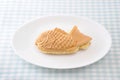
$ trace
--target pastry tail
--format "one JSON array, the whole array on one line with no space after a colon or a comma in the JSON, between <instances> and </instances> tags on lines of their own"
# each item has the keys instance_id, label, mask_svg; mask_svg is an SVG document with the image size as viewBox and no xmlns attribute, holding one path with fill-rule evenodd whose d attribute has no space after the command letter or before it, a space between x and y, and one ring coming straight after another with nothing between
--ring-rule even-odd
<instances>
[{"instance_id":1,"label":"pastry tail","mask_svg":"<svg viewBox=\"0 0 120 80\"><path fill-rule=\"evenodd\" d=\"M74 26L70 33L70 35L71 35L73 39L77 41L78 46L82 46L87 43L90 42L90 41L92 38L88 36L81 33L77 27L78 26Z\"/></svg>"}]
</instances>

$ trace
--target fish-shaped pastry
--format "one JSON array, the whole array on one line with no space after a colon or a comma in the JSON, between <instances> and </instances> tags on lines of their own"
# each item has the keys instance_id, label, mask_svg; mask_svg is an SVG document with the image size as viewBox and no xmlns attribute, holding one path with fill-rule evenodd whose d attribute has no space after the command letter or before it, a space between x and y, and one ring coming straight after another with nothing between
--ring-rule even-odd
<instances>
[{"instance_id":1,"label":"fish-shaped pastry","mask_svg":"<svg viewBox=\"0 0 120 80\"><path fill-rule=\"evenodd\" d=\"M49 30L45 32L44 32L39 36L35 42L36 45L41 52L51 54L71 54L76 52L81 49L86 49L90 44L91 37L87 36L83 34L78 30L77 26L74 26L70 33L65 32L65 31L58 28L52 29L54 30Z\"/></svg>"}]
</instances>

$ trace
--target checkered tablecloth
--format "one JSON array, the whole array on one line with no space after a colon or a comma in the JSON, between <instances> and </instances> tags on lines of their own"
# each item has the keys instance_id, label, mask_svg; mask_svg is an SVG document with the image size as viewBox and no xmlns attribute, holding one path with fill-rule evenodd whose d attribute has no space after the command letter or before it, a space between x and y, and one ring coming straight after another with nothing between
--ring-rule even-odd
<instances>
[{"instance_id":1,"label":"checkered tablecloth","mask_svg":"<svg viewBox=\"0 0 120 80\"><path fill-rule=\"evenodd\" d=\"M120 0L0 0L0 80L120 80ZM49 69L36 66L29 63L17 56L11 47L11 43L12 36L16 29L22 24L32 18L40 16L51 15L64 15L62 14L69 15L86 16L91 18L97 21L105 26L107 30L111 33L112 39L112 47L108 54L101 60L91 65L81 68L74 69L68 70L63 70Z\"/></svg>"}]
</instances>

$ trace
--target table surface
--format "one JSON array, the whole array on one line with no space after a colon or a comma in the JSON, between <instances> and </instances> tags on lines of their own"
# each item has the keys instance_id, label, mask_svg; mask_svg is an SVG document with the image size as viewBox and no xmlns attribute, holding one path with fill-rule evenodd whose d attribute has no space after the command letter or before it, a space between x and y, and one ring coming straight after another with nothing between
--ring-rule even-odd
<instances>
[{"instance_id":1,"label":"table surface","mask_svg":"<svg viewBox=\"0 0 120 80\"><path fill-rule=\"evenodd\" d=\"M50 80L120 80L120 0L0 0L0 80ZM67 70L63 70L49 69L36 66L29 63L17 56L11 47L11 43L10 42L15 31L15 30L19 28L19 26L30 19L40 16L45 16L48 15L69 15L86 16L91 18L104 25L109 32L111 33L112 39L112 47L108 54L101 60L91 65L81 68Z\"/></svg>"}]
</instances>

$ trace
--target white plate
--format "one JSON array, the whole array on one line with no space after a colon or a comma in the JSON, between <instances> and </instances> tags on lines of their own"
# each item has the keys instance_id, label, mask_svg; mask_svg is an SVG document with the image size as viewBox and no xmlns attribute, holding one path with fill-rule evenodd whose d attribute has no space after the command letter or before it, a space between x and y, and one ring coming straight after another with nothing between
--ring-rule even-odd
<instances>
[{"instance_id":1,"label":"white plate","mask_svg":"<svg viewBox=\"0 0 120 80\"><path fill-rule=\"evenodd\" d=\"M84 17L66 16L48 16L46 17L42 17L31 21L27 23L22 26L21 27L21 28L16 31L13 37L12 42L13 47L17 55L18 55L25 60L33 64L40 66L49 68L62 69L66 69L82 67L93 63L99 60L106 55L109 50L111 46L111 39L110 35L106 29L101 25L97 23L96 22ZM39 51L34 44L35 40L40 33L47 30L52 29L56 27L58 27L66 31L70 31L74 25L77 25L80 31L85 34L91 36L92 38L91 44L87 50L79 51L77 53L70 55L49 55L41 53Z\"/></svg>"}]
</instances>

